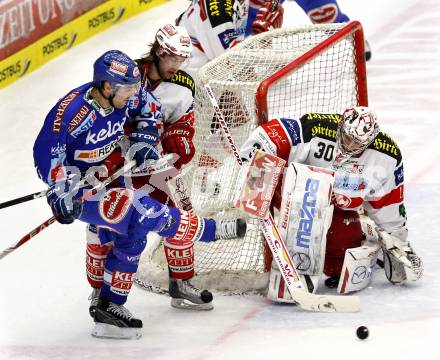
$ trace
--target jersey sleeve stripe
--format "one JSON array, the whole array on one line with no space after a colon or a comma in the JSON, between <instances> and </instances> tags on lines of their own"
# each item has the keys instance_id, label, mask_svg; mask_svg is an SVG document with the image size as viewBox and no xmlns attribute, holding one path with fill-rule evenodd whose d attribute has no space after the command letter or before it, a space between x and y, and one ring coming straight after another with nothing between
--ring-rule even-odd
<instances>
[{"instance_id":1,"label":"jersey sleeve stripe","mask_svg":"<svg viewBox=\"0 0 440 360\"><path fill-rule=\"evenodd\" d=\"M389 205L401 203L403 201L404 195L403 197L404 191L404 187L405 186L401 185L400 186L394 189L389 193L375 200L369 200L370 205L375 209L379 209L381 208Z\"/></svg>"}]
</instances>

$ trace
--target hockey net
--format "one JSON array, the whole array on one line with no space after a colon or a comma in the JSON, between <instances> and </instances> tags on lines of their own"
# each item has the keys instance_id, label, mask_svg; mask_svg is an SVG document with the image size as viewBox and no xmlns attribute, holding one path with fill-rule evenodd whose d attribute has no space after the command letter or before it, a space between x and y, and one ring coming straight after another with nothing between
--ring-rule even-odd
<instances>
[{"instance_id":1,"label":"hockey net","mask_svg":"<svg viewBox=\"0 0 440 360\"><path fill-rule=\"evenodd\" d=\"M204 84L210 84L231 133L238 148L243 144L253 129L269 119L280 117L296 119L307 113L338 113L352 105L368 105L364 55L364 40L360 23L352 22L347 24L310 25L276 30L251 37L200 69L196 81L195 110L195 139L196 155L185 171L184 179L189 189L194 210L199 214L208 217L247 217L233 206L241 174L238 166L214 114L214 110L204 90ZM195 245L195 261L196 275L193 282L196 286L223 291L236 292L265 289L268 279L267 272L270 267L264 240L256 220L248 218L248 229L245 239L217 241L209 244L199 243ZM152 291L166 290L168 286L168 271L160 240L151 240L141 260L136 283Z\"/></svg>"}]
</instances>

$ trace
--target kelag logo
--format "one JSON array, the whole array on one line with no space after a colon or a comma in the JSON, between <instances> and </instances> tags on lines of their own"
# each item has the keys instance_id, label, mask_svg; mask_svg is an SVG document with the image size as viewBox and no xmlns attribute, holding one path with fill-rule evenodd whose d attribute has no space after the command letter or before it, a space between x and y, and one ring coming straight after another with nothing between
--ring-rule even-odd
<instances>
[{"instance_id":1,"label":"kelag logo","mask_svg":"<svg viewBox=\"0 0 440 360\"><path fill-rule=\"evenodd\" d=\"M298 231L296 241L297 246L301 247L308 248L310 243L311 234L313 226L313 218L315 213L316 207L317 194L319 187L319 180L313 179L308 179L306 183L305 191L300 212L300 218Z\"/></svg>"}]
</instances>

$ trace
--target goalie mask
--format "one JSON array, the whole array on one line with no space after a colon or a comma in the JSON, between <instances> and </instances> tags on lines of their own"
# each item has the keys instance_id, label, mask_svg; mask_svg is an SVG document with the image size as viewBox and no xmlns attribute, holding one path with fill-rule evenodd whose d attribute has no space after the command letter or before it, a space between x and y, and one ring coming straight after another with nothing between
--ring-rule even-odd
<instances>
[{"instance_id":1,"label":"goalie mask","mask_svg":"<svg viewBox=\"0 0 440 360\"><path fill-rule=\"evenodd\" d=\"M186 59L191 56L192 48L191 40L186 29L181 26L176 26L171 24L167 24L159 29L156 34L156 40L159 46L157 53L158 56L162 56L166 54L171 55L179 56Z\"/></svg>"},{"instance_id":2,"label":"goalie mask","mask_svg":"<svg viewBox=\"0 0 440 360\"><path fill-rule=\"evenodd\" d=\"M376 115L367 107L355 107L353 108L349 108L345 110L338 125L337 134L337 149L344 155L348 155L348 156L360 154L372 143L380 131L377 122Z\"/></svg>"}]
</instances>

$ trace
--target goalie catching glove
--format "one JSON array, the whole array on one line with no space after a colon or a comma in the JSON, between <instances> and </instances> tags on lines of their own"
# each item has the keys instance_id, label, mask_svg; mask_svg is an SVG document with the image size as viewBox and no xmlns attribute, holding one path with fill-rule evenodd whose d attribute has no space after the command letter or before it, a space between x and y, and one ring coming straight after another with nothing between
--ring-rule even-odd
<instances>
[{"instance_id":1,"label":"goalie catching glove","mask_svg":"<svg viewBox=\"0 0 440 360\"><path fill-rule=\"evenodd\" d=\"M273 5L271 1L266 1L261 7L258 11L256 18L252 25L252 30L254 34L260 33L279 28L281 28L283 22L283 18L284 10L281 4L278 4L276 8L272 9Z\"/></svg>"},{"instance_id":2,"label":"goalie catching glove","mask_svg":"<svg viewBox=\"0 0 440 360\"><path fill-rule=\"evenodd\" d=\"M164 132L162 141L162 145L165 152L177 154L179 157L174 164L175 168L179 170L181 167L191 161L195 153L195 148L192 140L194 136L195 130L190 124L185 122L186 123L175 123L167 127Z\"/></svg>"},{"instance_id":3,"label":"goalie catching glove","mask_svg":"<svg viewBox=\"0 0 440 360\"><path fill-rule=\"evenodd\" d=\"M420 279L423 273L423 263L421 259L414 251L406 239L407 233L405 229L389 234L385 231L379 230L380 239L383 247L384 263L384 269L388 280L394 284L400 284L406 280L413 281Z\"/></svg>"}]
</instances>

